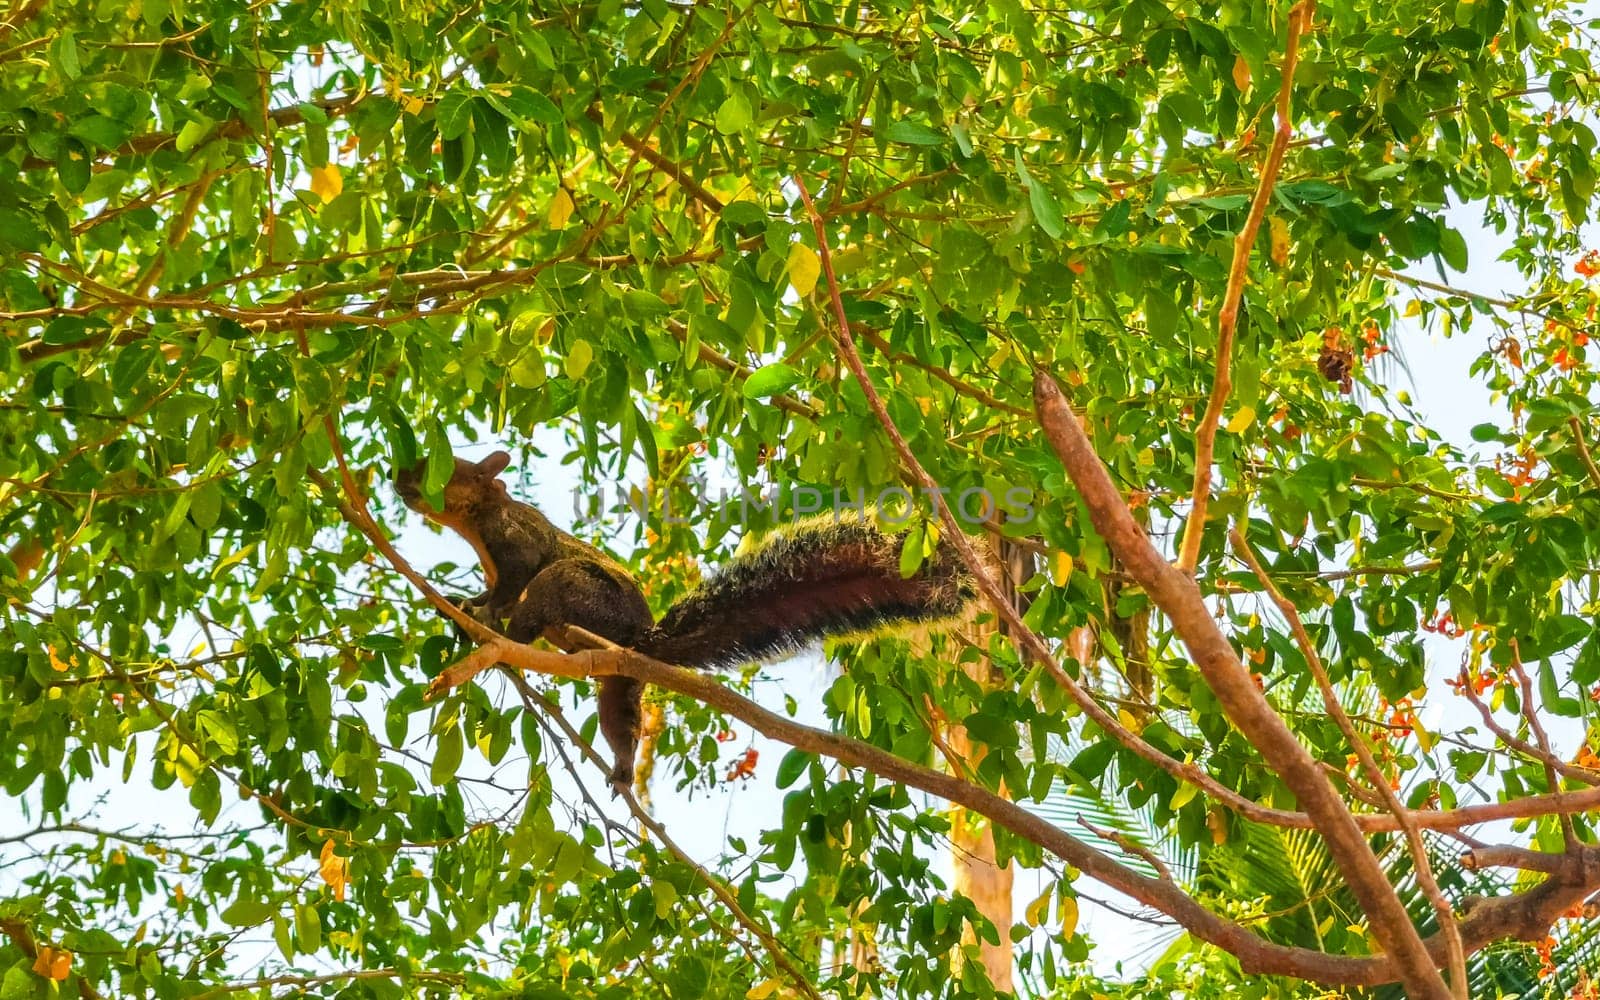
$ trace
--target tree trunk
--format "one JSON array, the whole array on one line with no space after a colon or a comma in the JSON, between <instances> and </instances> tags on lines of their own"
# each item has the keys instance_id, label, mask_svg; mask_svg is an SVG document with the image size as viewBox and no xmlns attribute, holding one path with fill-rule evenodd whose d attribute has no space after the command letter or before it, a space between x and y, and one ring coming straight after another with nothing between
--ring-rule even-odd
<instances>
[{"instance_id":1,"label":"tree trunk","mask_svg":"<svg viewBox=\"0 0 1600 1000\"><path fill-rule=\"evenodd\" d=\"M1013 892L1014 870L1009 863L1002 867L997 861L994 837L989 821L957 807L954 811L951 835L955 890L972 900L979 912L997 928L1000 943L979 942L979 957L996 991L1013 992L1013 948L1009 936L1014 914ZM996 543L993 551L1008 589L1020 610L1025 608L1027 598L1016 589L1034 573L1032 554L1003 540ZM951 768L971 774L982 760L982 750L971 743L964 726L951 724L946 738ZM996 670L986 656L965 666L965 671L986 689L994 683ZM989 637L997 629L994 623L969 622L961 628L978 649L987 649ZM969 931L964 941L970 943L976 941Z\"/></svg>"}]
</instances>

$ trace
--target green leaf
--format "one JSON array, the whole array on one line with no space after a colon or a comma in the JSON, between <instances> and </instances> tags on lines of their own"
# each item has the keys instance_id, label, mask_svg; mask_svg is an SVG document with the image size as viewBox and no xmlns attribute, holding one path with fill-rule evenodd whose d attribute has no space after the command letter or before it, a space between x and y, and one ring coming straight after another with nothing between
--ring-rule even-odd
<instances>
[{"instance_id":1,"label":"green leaf","mask_svg":"<svg viewBox=\"0 0 1600 1000\"><path fill-rule=\"evenodd\" d=\"M56 70L69 80L79 78L81 72L75 34L70 28L60 33L50 47L51 60Z\"/></svg>"},{"instance_id":2,"label":"green leaf","mask_svg":"<svg viewBox=\"0 0 1600 1000\"><path fill-rule=\"evenodd\" d=\"M295 934L298 944L298 950L303 953L314 953L321 948L321 923L319 914L313 906L306 904L301 904L294 907L295 925Z\"/></svg>"},{"instance_id":3,"label":"green leaf","mask_svg":"<svg viewBox=\"0 0 1600 1000\"><path fill-rule=\"evenodd\" d=\"M178 131L174 144L176 150L180 153L187 153L199 145L211 132L215 123L209 119L202 117L197 117L185 123Z\"/></svg>"},{"instance_id":4,"label":"green leaf","mask_svg":"<svg viewBox=\"0 0 1600 1000\"><path fill-rule=\"evenodd\" d=\"M189 515L196 525L203 530L212 528L217 522L221 512L223 500L221 483L211 479L196 488L190 504Z\"/></svg>"},{"instance_id":5,"label":"green leaf","mask_svg":"<svg viewBox=\"0 0 1600 1000\"><path fill-rule=\"evenodd\" d=\"M753 116L751 105L742 92L736 90L720 106L716 115L716 130L725 135L730 135L741 131L751 124Z\"/></svg>"},{"instance_id":6,"label":"green leaf","mask_svg":"<svg viewBox=\"0 0 1600 1000\"><path fill-rule=\"evenodd\" d=\"M88 152L81 143L71 140L64 140L59 147L56 163L58 176L63 186L70 194L77 195L82 194L88 187L91 177L91 164Z\"/></svg>"},{"instance_id":7,"label":"green leaf","mask_svg":"<svg viewBox=\"0 0 1600 1000\"><path fill-rule=\"evenodd\" d=\"M1441 226L1439 234L1440 251L1447 265L1458 271L1466 271L1468 266L1468 249L1464 238L1458 230L1445 226Z\"/></svg>"},{"instance_id":8,"label":"green leaf","mask_svg":"<svg viewBox=\"0 0 1600 1000\"><path fill-rule=\"evenodd\" d=\"M786 364L779 363L765 366L755 371L745 380L742 390L746 399L762 399L786 393L800 382L804 376L800 371Z\"/></svg>"},{"instance_id":9,"label":"green leaf","mask_svg":"<svg viewBox=\"0 0 1600 1000\"><path fill-rule=\"evenodd\" d=\"M921 146L935 146L944 143L944 136L922 124L908 121L898 121L885 125L879 133L884 140L894 143Z\"/></svg>"},{"instance_id":10,"label":"green leaf","mask_svg":"<svg viewBox=\"0 0 1600 1000\"><path fill-rule=\"evenodd\" d=\"M464 752L464 740L459 725L452 725L439 735L436 753L430 769L430 781L437 786L445 786L454 782L456 774L462 761Z\"/></svg>"},{"instance_id":11,"label":"green leaf","mask_svg":"<svg viewBox=\"0 0 1600 1000\"><path fill-rule=\"evenodd\" d=\"M435 122L439 137L446 141L455 140L467 133L471 126L474 101L473 94L459 90L453 90L443 96L435 106Z\"/></svg>"},{"instance_id":12,"label":"green leaf","mask_svg":"<svg viewBox=\"0 0 1600 1000\"><path fill-rule=\"evenodd\" d=\"M34 986L43 984L44 980L32 974L25 959L10 966L0 979L0 1000L32 1000L35 996Z\"/></svg>"},{"instance_id":13,"label":"green leaf","mask_svg":"<svg viewBox=\"0 0 1600 1000\"><path fill-rule=\"evenodd\" d=\"M902 578L908 579L914 576L923 563L926 556L926 533L924 523L919 521L903 536L900 554L899 571Z\"/></svg>"},{"instance_id":14,"label":"green leaf","mask_svg":"<svg viewBox=\"0 0 1600 1000\"><path fill-rule=\"evenodd\" d=\"M803 774L814 759L813 755L804 752L797 749L790 749L780 761L774 782L779 789L790 787Z\"/></svg>"},{"instance_id":15,"label":"green leaf","mask_svg":"<svg viewBox=\"0 0 1600 1000\"><path fill-rule=\"evenodd\" d=\"M1059 204L1052 193L1040 181L1034 180L1028 186L1030 207L1036 221L1044 232L1054 240L1060 240L1065 232L1065 225Z\"/></svg>"},{"instance_id":16,"label":"green leaf","mask_svg":"<svg viewBox=\"0 0 1600 1000\"><path fill-rule=\"evenodd\" d=\"M235 901L220 914L222 920L231 927L249 927L261 924L276 913L277 908L266 900L252 895L246 889L242 889Z\"/></svg>"},{"instance_id":17,"label":"green leaf","mask_svg":"<svg viewBox=\"0 0 1600 1000\"><path fill-rule=\"evenodd\" d=\"M280 914L273 914L273 939L285 961L293 962L296 953L291 936L289 922Z\"/></svg>"},{"instance_id":18,"label":"green leaf","mask_svg":"<svg viewBox=\"0 0 1600 1000\"><path fill-rule=\"evenodd\" d=\"M506 87L492 86L481 93L489 104L508 118L520 129L525 130L536 125L552 126L561 124L564 119L560 109L544 95L528 86L513 85Z\"/></svg>"},{"instance_id":19,"label":"green leaf","mask_svg":"<svg viewBox=\"0 0 1600 1000\"><path fill-rule=\"evenodd\" d=\"M114 149L126 141L131 133L123 123L101 114L91 114L73 121L69 128L69 133L83 141L87 146L108 150Z\"/></svg>"}]
</instances>

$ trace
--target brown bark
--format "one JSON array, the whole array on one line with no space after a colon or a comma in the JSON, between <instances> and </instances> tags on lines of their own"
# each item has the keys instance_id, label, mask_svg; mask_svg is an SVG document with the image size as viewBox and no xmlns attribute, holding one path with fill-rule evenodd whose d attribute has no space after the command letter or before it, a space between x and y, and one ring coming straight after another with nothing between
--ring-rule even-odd
<instances>
[{"instance_id":1,"label":"brown bark","mask_svg":"<svg viewBox=\"0 0 1600 1000\"><path fill-rule=\"evenodd\" d=\"M1128 571L1166 615L1228 717L1281 776L1317 828L1369 920L1375 937L1395 960L1410 995L1448 1000L1450 993L1352 813L1320 767L1269 704L1206 607L1202 593L1192 576L1163 559L1135 520L1051 375L1040 369L1034 379L1035 402L1046 437L1086 504L1094 527Z\"/></svg>"},{"instance_id":2,"label":"brown bark","mask_svg":"<svg viewBox=\"0 0 1600 1000\"><path fill-rule=\"evenodd\" d=\"M559 636L561 644L586 651L567 654L548 652L494 637L457 665L465 677L477 672L472 668L500 663L557 676L588 678L620 673L695 699L740 720L769 738L927 792L978 813L1011 832L1040 845L1090 877L1174 918L1196 937L1235 955L1244 973L1292 976L1331 986L1371 986L1400 980L1402 968L1392 953L1352 958L1268 942L1247 928L1212 913L1171 882L1143 875L1014 803L967 781L908 761L857 740L801 724L758 705L700 672L663 664L576 629L564 629ZM1461 938L1468 954L1497 939L1540 939L1558 917L1600 885L1600 849L1588 848L1580 855L1559 855L1559 872L1537 887L1517 896L1486 899L1461 921ZM1435 934L1426 943L1427 953L1436 965L1445 962L1445 943Z\"/></svg>"}]
</instances>

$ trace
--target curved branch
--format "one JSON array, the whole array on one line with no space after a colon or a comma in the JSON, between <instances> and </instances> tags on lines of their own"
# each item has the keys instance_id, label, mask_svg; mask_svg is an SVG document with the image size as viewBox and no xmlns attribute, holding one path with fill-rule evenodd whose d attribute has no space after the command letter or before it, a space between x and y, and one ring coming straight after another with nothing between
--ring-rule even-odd
<instances>
[{"instance_id":1,"label":"curved branch","mask_svg":"<svg viewBox=\"0 0 1600 1000\"><path fill-rule=\"evenodd\" d=\"M1194 936L1234 954L1247 973L1292 976L1334 986L1371 986L1395 981L1401 970L1392 956L1346 957L1268 942L1244 927L1210 912L1174 884L1137 872L1011 801L977 785L906 760L852 738L805 725L768 710L699 672L665 664L574 627L546 633L577 652L555 653L497 638L477 649L467 658L567 678L591 678L615 674L630 677L696 700L744 723L768 738L926 792L975 812L1014 834L1039 845L1090 876L1174 918ZM1578 857L1561 855L1552 878L1524 894L1482 901L1459 926L1468 952L1505 937L1528 939L1542 936L1554 920L1588 894L1592 885L1600 882L1600 849ZM1443 943L1436 934L1427 941L1428 953L1441 963L1446 956Z\"/></svg>"}]
</instances>

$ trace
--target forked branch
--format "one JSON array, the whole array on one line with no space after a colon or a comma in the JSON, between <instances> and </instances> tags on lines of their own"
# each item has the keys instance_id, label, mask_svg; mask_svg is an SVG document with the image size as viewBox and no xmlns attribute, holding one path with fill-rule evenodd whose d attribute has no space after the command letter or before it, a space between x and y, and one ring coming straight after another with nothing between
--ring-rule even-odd
<instances>
[{"instance_id":1,"label":"forked branch","mask_svg":"<svg viewBox=\"0 0 1600 1000\"><path fill-rule=\"evenodd\" d=\"M1263 695L1208 610L1193 576L1163 559L1134 518L1052 377L1040 369L1034 379L1035 403L1045 435L1086 504L1093 526L1123 565L1167 617L1228 717L1285 781L1324 838L1333 857L1369 919L1375 936L1395 961L1409 996L1445 999L1451 996L1358 823L1315 759L1308 753Z\"/></svg>"}]
</instances>

